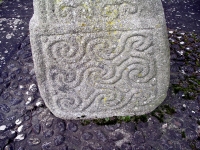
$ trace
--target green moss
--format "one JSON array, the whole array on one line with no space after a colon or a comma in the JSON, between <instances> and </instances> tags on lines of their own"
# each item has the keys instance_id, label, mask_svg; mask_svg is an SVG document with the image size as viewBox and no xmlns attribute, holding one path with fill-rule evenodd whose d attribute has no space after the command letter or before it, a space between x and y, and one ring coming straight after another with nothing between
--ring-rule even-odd
<instances>
[{"instance_id":1,"label":"green moss","mask_svg":"<svg viewBox=\"0 0 200 150\"><path fill-rule=\"evenodd\" d=\"M132 122L136 122L134 123L143 122L147 122L150 115L151 114L147 115L133 116L121 116L115 117L117 116L106 118L101 119L87 120L82 120L81 123L83 125L87 125L91 123L92 122L98 125L113 125L118 123L127 122L125 123ZM164 105L159 107L151 113L152 116L156 117L159 121L163 123L164 121L164 114L172 115L176 112L174 108L168 105Z\"/></svg>"},{"instance_id":2,"label":"green moss","mask_svg":"<svg viewBox=\"0 0 200 150\"><path fill-rule=\"evenodd\" d=\"M151 115L155 117L162 123L164 122L164 113L158 108L152 112Z\"/></svg>"},{"instance_id":3,"label":"green moss","mask_svg":"<svg viewBox=\"0 0 200 150\"><path fill-rule=\"evenodd\" d=\"M183 98L189 100L195 100L197 95L198 90L197 89L198 86L199 88L200 84L200 80L199 82L196 78L192 77L190 77L186 79L188 84L187 87L183 87L182 84L173 84L172 87L174 93L176 94L180 92L181 90L184 94Z\"/></svg>"},{"instance_id":4,"label":"green moss","mask_svg":"<svg viewBox=\"0 0 200 150\"><path fill-rule=\"evenodd\" d=\"M185 132L183 130L181 133L182 138L186 138Z\"/></svg>"},{"instance_id":5,"label":"green moss","mask_svg":"<svg viewBox=\"0 0 200 150\"><path fill-rule=\"evenodd\" d=\"M148 120L147 115L143 115L139 116L134 116L138 118L138 120L142 121L143 122L147 122Z\"/></svg>"},{"instance_id":6,"label":"green moss","mask_svg":"<svg viewBox=\"0 0 200 150\"><path fill-rule=\"evenodd\" d=\"M121 116L115 117L117 116L106 118L101 119L87 120L82 120L81 123L83 126L90 124L92 122L98 125L113 125L119 123L126 122L126 123L130 122L134 122L138 123L139 121L146 122L147 122L148 118L148 116L146 115L143 115L139 116Z\"/></svg>"},{"instance_id":7,"label":"green moss","mask_svg":"<svg viewBox=\"0 0 200 150\"><path fill-rule=\"evenodd\" d=\"M172 115L177 112L175 110L174 108L169 106L170 105L165 105L160 107L164 109L163 110L166 114L171 115Z\"/></svg>"},{"instance_id":8,"label":"green moss","mask_svg":"<svg viewBox=\"0 0 200 150\"><path fill-rule=\"evenodd\" d=\"M119 121L124 122L130 122L132 118L129 116L121 116L123 117L118 117Z\"/></svg>"},{"instance_id":9,"label":"green moss","mask_svg":"<svg viewBox=\"0 0 200 150\"><path fill-rule=\"evenodd\" d=\"M200 125L200 120L197 120L197 124Z\"/></svg>"},{"instance_id":10,"label":"green moss","mask_svg":"<svg viewBox=\"0 0 200 150\"><path fill-rule=\"evenodd\" d=\"M0 0L0 4L3 3L3 0Z\"/></svg>"},{"instance_id":11,"label":"green moss","mask_svg":"<svg viewBox=\"0 0 200 150\"><path fill-rule=\"evenodd\" d=\"M192 150L198 150L196 147L195 141L191 141L190 146Z\"/></svg>"},{"instance_id":12,"label":"green moss","mask_svg":"<svg viewBox=\"0 0 200 150\"><path fill-rule=\"evenodd\" d=\"M117 123L121 121L117 118L119 117L111 117L111 118L97 119L93 120L94 123L98 125L112 125Z\"/></svg>"},{"instance_id":13,"label":"green moss","mask_svg":"<svg viewBox=\"0 0 200 150\"><path fill-rule=\"evenodd\" d=\"M89 125L91 121L89 120L81 120L81 124L84 126Z\"/></svg>"}]
</instances>

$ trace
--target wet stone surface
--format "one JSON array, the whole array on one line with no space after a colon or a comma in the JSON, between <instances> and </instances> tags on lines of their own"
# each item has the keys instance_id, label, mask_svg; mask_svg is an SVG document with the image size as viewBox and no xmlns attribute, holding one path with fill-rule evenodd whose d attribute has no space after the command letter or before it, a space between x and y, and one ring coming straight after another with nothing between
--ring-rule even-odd
<instances>
[{"instance_id":1,"label":"wet stone surface","mask_svg":"<svg viewBox=\"0 0 200 150\"><path fill-rule=\"evenodd\" d=\"M29 21L33 13L33 11L32 0L16 0L18 1L12 0L3 0L3 2L0 6L0 36L1 34L0 43L0 48L1 46L0 55L0 73L6 65L6 64L13 54L13 50L14 52L19 46L21 42L27 35L29 31L28 30ZM0 78L0 82L1 84L1 80Z\"/></svg>"},{"instance_id":2,"label":"wet stone surface","mask_svg":"<svg viewBox=\"0 0 200 150\"><path fill-rule=\"evenodd\" d=\"M48 150L60 149L58 150L73 149L101 149L105 150L110 149L145 149L143 150L152 149L177 149L186 150L199 147L200 130L199 105L199 80L197 80L199 73L199 57L200 53L198 52L199 46L197 46L200 40L196 34L192 33L186 33L179 31L169 30L169 39L171 46L171 76L170 87L167 98L162 105L150 114L144 116L134 117L116 117L104 119L94 120L73 121L56 118L45 106L41 98L37 88L37 84L33 68L33 63L31 55L24 57L22 54L30 53L30 49L29 36L27 36L8 64L6 69L1 73L0 78L10 83L8 86L1 85L2 92L0 96L0 142L1 148L8 149L16 149L33 150L37 149ZM18 86L12 87L13 83L17 83ZM179 43L184 41L184 45ZM190 63L195 61L195 65ZM191 66L193 69L189 69Z\"/></svg>"}]
</instances>

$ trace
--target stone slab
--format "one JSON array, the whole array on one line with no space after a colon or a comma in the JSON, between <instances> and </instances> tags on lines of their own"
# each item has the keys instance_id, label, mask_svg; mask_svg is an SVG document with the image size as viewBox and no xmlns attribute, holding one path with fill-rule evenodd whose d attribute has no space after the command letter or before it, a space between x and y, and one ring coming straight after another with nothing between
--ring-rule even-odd
<instances>
[{"instance_id":1,"label":"stone slab","mask_svg":"<svg viewBox=\"0 0 200 150\"><path fill-rule=\"evenodd\" d=\"M166 97L169 83L169 47L166 29L166 24L162 4L160 0L50 0L46 1L42 0L34 0L34 14L30 22L30 34L33 57L38 84L41 95L47 106L55 116L65 119L79 119L102 118L115 116L140 115L148 113L154 110L157 106L161 104Z\"/></svg>"}]
</instances>

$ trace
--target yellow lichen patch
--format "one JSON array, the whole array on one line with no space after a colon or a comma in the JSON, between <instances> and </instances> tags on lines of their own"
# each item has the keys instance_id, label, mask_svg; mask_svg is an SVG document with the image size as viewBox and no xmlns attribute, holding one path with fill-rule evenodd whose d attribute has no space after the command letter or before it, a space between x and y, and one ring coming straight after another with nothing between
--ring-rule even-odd
<instances>
[{"instance_id":1,"label":"yellow lichen patch","mask_svg":"<svg viewBox=\"0 0 200 150\"><path fill-rule=\"evenodd\" d=\"M63 5L59 8L63 11L66 9L66 6Z\"/></svg>"},{"instance_id":2,"label":"yellow lichen patch","mask_svg":"<svg viewBox=\"0 0 200 150\"><path fill-rule=\"evenodd\" d=\"M89 4L88 3L84 3L83 6L87 12L90 12L91 10L91 8Z\"/></svg>"},{"instance_id":3,"label":"yellow lichen patch","mask_svg":"<svg viewBox=\"0 0 200 150\"><path fill-rule=\"evenodd\" d=\"M113 21L108 21L107 24L107 26L112 26L116 23Z\"/></svg>"},{"instance_id":4,"label":"yellow lichen patch","mask_svg":"<svg viewBox=\"0 0 200 150\"><path fill-rule=\"evenodd\" d=\"M116 31L115 31L113 32L115 36L118 32Z\"/></svg>"},{"instance_id":5,"label":"yellow lichen patch","mask_svg":"<svg viewBox=\"0 0 200 150\"><path fill-rule=\"evenodd\" d=\"M112 30L114 25L115 25L115 21L109 21L107 22L106 23L106 27L109 32L109 36L112 32L110 31Z\"/></svg>"},{"instance_id":6,"label":"yellow lichen patch","mask_svg":"<svg viewBox=\"0 0 200 150\"><path fill-rule=\"evenodd\" d=\"M109 5L105 7L103 12L103 16L104 16L114 19L118 17L119 13L120 12L116 9L114 5L113 6Z\"/></svg>"},{"instance_id":7,"label":"yellow lichen patch","mask_svg":"<svg viewBox=\"0 0 200 150\"><path fill-rule=\"evenodd\" d=\"M84 23L82 23L81 26L84 27L87 25Z\"/></svg>"},{"instance_id":8,"label":"yellow lichen patch","mask_svg":"<svg viewBox=\"0 0 200 150\"><path fill-rule=\"evenodd\" d=\"M61 2L61 0L55 0L55 1L57 4Z\"/></svg>"},{"instance_id":9,"label":"yellow lichen patch","mask_svg":"<svg viewBox=\"0 0 200 150\"><path fill-rule=\"evenodd\" d=\"M156 28L160 28L161 26L161 24L157 24L156 27Z\"/></svg>"},{"instance_id":10,"label":"yellow lichen patch","mask_svg":"<svg viewBox=\"0 0 200 150\"><path fill-rule=\"evenodd\" d=\"M89 8L88 4L86 2L85 4L84 2L83 7L88 10Z\"/></svg>"},{"instance_id":11,"label":"yellow lichen patch","mask_svg":"<svg viewBox=\"0 0 200 150\"><path fill-rule=\"evenodd\" d=\"M104 59L100 57L99 56L98 61L102 62L103 60Z\"/></svg>"},{"instance_id":12,"label":"yellow lichen patch","mask_svg":"<svg viewBox=\"0 0 200 150\"><path fill-rule=\"evenodd\" d=\"M105 96L103 100L104 102L105 103L106 103L107 99Z\"/></svg>"},{"instance_id":13,"label":"yellow lichen patch","mask_svg":"<svg viewBox=\"0 0 200 150\"><path fill-rule=\"evenodd\" d=\"M142 74L140 73L139 72L138 77L142 77Z\"/></svg>"}]
</instances>

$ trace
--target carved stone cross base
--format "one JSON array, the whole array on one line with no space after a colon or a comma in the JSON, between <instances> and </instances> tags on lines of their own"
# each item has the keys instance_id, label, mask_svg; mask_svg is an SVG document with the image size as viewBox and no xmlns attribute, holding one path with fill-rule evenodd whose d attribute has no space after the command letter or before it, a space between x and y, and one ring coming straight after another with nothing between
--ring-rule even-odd
<instances>
[{"instance_id":1,"label":"carved stone cross base","mask_svg":"<svg viewBox=\"0 0 200 150\"><path fill-rule=\"evenodd\" d=\"M30 22L30 32L32 51L37 79L40 92L47 106L55 116L65 119L102 118L115 116L140 115L148 113L154 110L158 105L162 103L166 96L169 82L169 48L163 9L162 4L160 0L34 0L34 14Z\"/></svg>"}]
</instances>

